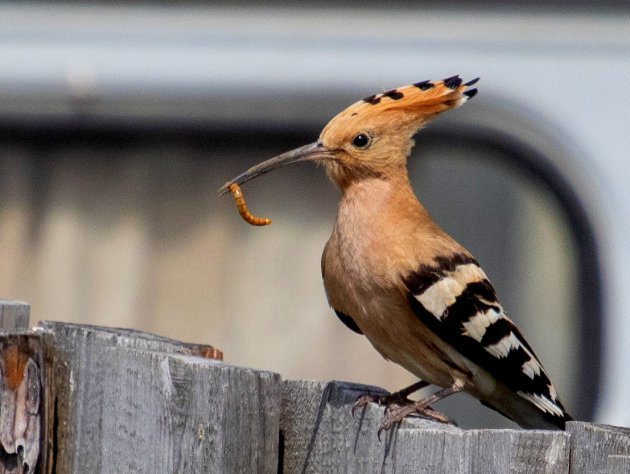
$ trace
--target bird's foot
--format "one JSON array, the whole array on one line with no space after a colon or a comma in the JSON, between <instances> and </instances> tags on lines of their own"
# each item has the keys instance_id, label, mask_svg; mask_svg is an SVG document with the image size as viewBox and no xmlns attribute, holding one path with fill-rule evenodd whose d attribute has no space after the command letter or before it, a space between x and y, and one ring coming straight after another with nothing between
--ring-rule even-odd
<instances>
[{"instance_id":1,"label":"bird's foot","mask_svg":"<svg viewBox=\"0 0 630 474\"><path fill-rule=\"evenodd\" d=\"M391 407L392 405L401 406L414 403L406 397L412 393L429 385L427 382L419 381L399 391L385 395L380 395L366 394L359 396L353 405L352 410L353 418L358 408L363 408L372 402L382 406Z\"/></svg>"},{"instance_id":2,"label":"bird's foot","mask_svg":"<svg viewBox=\"0 0 630 474\"><path fill-rule=\"evenodd\" d=\"M421 400L417 402L413 402L400 406L392 406L388 408L382 421L377 433L379 440L382 432L390 430L394 425L398 424L406 417L410 415L414 415L444 424L456 425L456 422L444 414L434 409L430 406L426 404L425 400Z\"/></svg>"},{"instance_id":3,"label":"bird's foot","mask_svg":"<svg viewBox=\"0 0 630 474\"><path fill-rule=\"evenodd\" d=\"M379 439L382 432L391 429L395 424L399 424L405 417L412 414L416 414L422 417L442 423L447 424L452 424L456 426L455 422L445 415L433 409L430 405L448 396L463 390L463 384L459 381L455 381L452 386L443 389L425 398L415 402L410 402L402 406L393 406L387 410L377 434Z\"/></svg>"},{"instance_id":4,"label":"bird's foot","mask_svg":"<svg viewBox=\"0 0 630 474\"><path fill-rule=\"evenodd\" d=\"M357 398L352 407L351 413L353 417L358 409L366 407L370 403L378 403L380 406L389 395L383 395L363 394Z\"/></svg>"}]
</instances>

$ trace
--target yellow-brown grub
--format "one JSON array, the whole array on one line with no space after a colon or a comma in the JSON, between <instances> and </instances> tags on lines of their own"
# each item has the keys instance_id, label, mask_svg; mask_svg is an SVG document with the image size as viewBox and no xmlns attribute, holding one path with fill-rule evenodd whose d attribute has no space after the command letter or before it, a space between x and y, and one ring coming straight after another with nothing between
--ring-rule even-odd
<instances>
[{"instance_id":1,"label":"yellow-brown grub","mask_svg":"<svg viewBox=\"0 0 630 474\"><path fill-rule=\"evenodd\" d=\"M251 225L258 226L263 226L271 224L272 221L268 218L263 218L254 216L248 209L241 189L239 185L235 183L231 183L228 188L232 194L236 203L239 212L241 216L245 221Z\"/></svg>"}]
</instances>

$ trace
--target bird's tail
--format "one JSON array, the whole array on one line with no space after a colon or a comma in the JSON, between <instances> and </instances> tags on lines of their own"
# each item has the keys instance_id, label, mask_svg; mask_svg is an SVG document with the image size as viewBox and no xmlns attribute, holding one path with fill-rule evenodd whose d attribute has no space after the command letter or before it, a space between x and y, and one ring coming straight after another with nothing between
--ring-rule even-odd
<instances>
[{"instance_id":1,"label":"bird's tail","mask_svg":"<svg viewBox=\"0 0 630 474\"><path fill-rule=\"evenodd\" d=\"M562 410L562 415L555 413L543 410L515 393L511 391L507 391L489 400L480 399L482 404L494 410L513 421L523 428L530 429L564 430L567 421L572 421L572 417L564 409L558 399L557 403Z\"/></svg>"}]
</instances>

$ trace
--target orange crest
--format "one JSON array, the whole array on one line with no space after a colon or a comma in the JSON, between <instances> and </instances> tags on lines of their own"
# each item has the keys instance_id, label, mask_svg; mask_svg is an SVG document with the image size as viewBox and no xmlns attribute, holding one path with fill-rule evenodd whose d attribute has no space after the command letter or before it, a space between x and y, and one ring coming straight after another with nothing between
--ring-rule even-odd
<instances>
[{"instance_id":1,"label":"orange crest","mask_svg":"<svg viewBox=\"0 0 630 474\"><path fill-rule=\"evenodd\" d=\"M443 80L434 82L426 81L404 86L367 97L351 105L332 119L322 132L321 136L324 141L326 136L342 134L346 128L352 133L356 132L356 127L371 128L389 127L394 126L412 134L433 116L447 110L461 105L477 93L477 89L466 89L478 81L478 78L465 83L457 75Z\"/></svg>"}]
</instances>

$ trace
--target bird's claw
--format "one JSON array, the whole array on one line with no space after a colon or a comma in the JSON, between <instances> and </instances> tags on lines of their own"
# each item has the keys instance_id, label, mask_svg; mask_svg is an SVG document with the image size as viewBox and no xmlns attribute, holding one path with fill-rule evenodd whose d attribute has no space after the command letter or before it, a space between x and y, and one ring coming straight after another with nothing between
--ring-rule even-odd
<instances>
[{"instance_id":1,"label":"bird's claw","mask_svg":"<svg viewBox=\"0 0 630 474\"><path fill-rule=\"evenodd\" d=\"M382 431L389 431L393 426L401 423L404 418L410 415L414 415L437 422L457 426L455 422L450 418L442 413L435 410L429 406L416 403L412 403L401 406L391 405L387 407L384 418L377 432L378 438L380 442Z\"/></svg>"},{"instance_id":2,"label":"bird's claw","mask_svg":"<svg viewBox=\"0 0 630 474\"><path fill-rule=\"evenodd\" d=\"M353 404L351 412L353 417L358 409L365 407L370 403L375 403L381 406L386 406L386 410L390 410L394 407L398 407L407 403L412 403L409 399L403 398L396 392L392 394L383 394L379 395L367 394L360 395Z\"/></svg>"},{"instance_id":3,"label":"bird's claw","mask_svg":"<svg viewBox=\"0 0 630 474\"><path fill-rule=\"evenodd\" d=\"M447 424L455 426L458 426L456 422L452 419L444 414L440 412L435 410L429 406L426 408L424 413L419 415L426 418L440 423Z\"/></svg>"},{"instance_id":4,"label":"bird's claw","mask_svg":"<svg viewBox=\"0 0 630 474\"><path fill-rule=\"evenodd\" d=\"M372 402L378 403L380 405L382 402L383 397L378 395L364 394L358 397L352 406L351 413L354 418L356 412L359 408L363 408Z\"/></svg>"},{"instance_id":5,"label":"bird's claw","mask_svg":"<svg viewBox=\"0 0 630 474\"><path fill-rule=\"evenodd\" d=\"M385 431L389 431L394 423L400 423L400 421L395 421L391 419L386 415L382 422L381 421L381 426L378 427L378 431L376 433L376 437L377 435L379 441L381 441L381 434Z\"/></svg>"}]
</instances>

